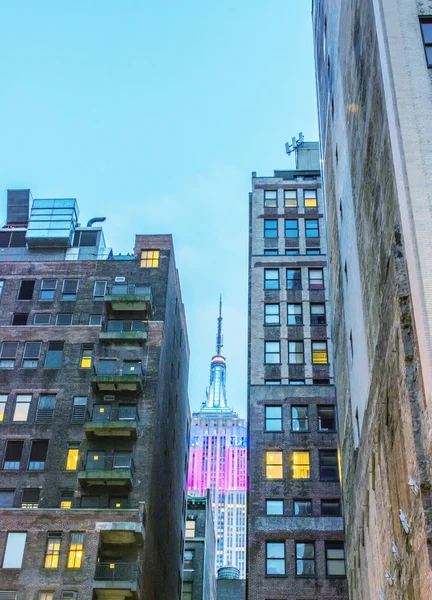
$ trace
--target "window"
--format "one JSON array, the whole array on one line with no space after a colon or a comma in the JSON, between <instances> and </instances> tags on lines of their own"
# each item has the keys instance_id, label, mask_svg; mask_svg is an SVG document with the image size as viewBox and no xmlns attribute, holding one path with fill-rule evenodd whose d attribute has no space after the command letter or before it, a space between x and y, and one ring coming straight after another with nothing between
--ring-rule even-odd
<instances>
[{"instance_id":1,"label":"window","mask_svg":"<svg viewBox=\"0 0 432 600\"><path fill-rule=\"evenodd\" d=\"M312 516L312 501L309 499L294 499L294 515L303 517Z\"/></svg>"},{"instance_id":2,"label":"window","mask_svg":"<svg viewBox=\"0 0 432 600\"><path fill-rule=\"evenodd\" d=\"M5 409L8 397L8 395L2 394L0 394L0 423L3 422L4 418Z\"/></svg>"},{"instance_id":3,"label":"window","mask_svg":"<svg viewBox=\"0 0 432 600\"><path fill-rule=\"evenodd\" d=\"M345 561L344 544L339 542L325 542L326 556L326 568L327 576L332 577L344 577L346 574Z\"/></svg>"},{"instance_id":4,"label":"window","mask_svg":"<svg viewBox=\"0 0 432 600\"><path fill-rule=\"evenodd\" d=\"M69 444L68 447L66 462L66 471L76 471L78 467L79 453L79 444Z\"/></svg>"},{"instance_id":5,"label":"window","mask_svg":"<svg viewBox=\"0 0 432 600\"><path fill-rule=\"evenodd\" d=\"M186 568L191 568L193 563L194 557L194 550L185 550L184 553L184 563Z\"/></svg>"},{"instance_id":6,"label":"window","mask_svg":"<svg viewBox=\"0 0 432 600\"><path fill-rule=\"evenodd\" d=\"M279 269L264 269L264 290L279 290Z\"/></svg>"},{"instance_id":7,"label":"window","mask_svg":"<svg viewBox=\"0 0 432 600\"><path fill-rule=\"evenodd\" d=\"M59 562L60 549L61 541L61 533L50 533L48 534L46 550L45 554L44 567L50 569L54 569L58 568Z\"/></svg>"},{"instance_id":8,"label":"window","mask_svg":"<svg viewBox=\"0 0 432 600\"><path fill-rule=\"evenodd\" d=\"M44 365L45 368L54 368L56 369L61 368L62 364L64 346L64 342L49 342Z\"/></svg>"},{"instance_id":9,"label":"window","mask_svg":"<svg viewBox=\"0 0 432 600\"><path fill-rule=\"evenodd\" d=\"M321 516L340 517L341 515L341 508L339 499L321 499Z\"/></svg>"},{"instance_id":10,"label":"window","mask_svg":"<svg viewBox=\"0 0 432 600\"><path fill-rule=\"evenodd\" d=\"M320 249L318 248L307 248L306 251L306 255L320 255L321 253Z\"/></svg>"},{"instance_id":11,"label":"window","mask_svg":"<svg viewBox=\"0 0 432 600\"><path fill-rule=\"evenodd\" d=\"M429 19L423 19L420 21L424 46L425 46L425 50L427 62L427 66L432 69L432 19L428 18Z\"/></svg>"},{"instance_id":12,"label":"window","mask_svg":"<svg viewBox=\"0 0 432 600\"><path fill-rule=\"evenodd\" d=\"M142 369L141 366L141 361L138 361L127 360L123 361L123 366L122 371L123 375L131 374L132 375L136 375L140 374Z\"/></svg>"},{"instance_id":13,"label":"window","mask_svg":"<svg viewBox=\"0 0 432 600\"><path fill-rule=\"evenodd\" d=\"M54 600L54 592L47 592L43 591L38 593L38 600Z\"/></svg>"},{"instance_id":14,"label":"window","mask_svg":"<svg viewBox=\"0 0 432 600\"><path fill-rule=\"evenodd\" d=\"M297 268L298 269L287 269L286 273L287 277L287 290L302 290L301 269Z\"/></svg>"},{"instance_id":15,"label":"window","mask_svg":"<svg viewBox=\"0 0 432 600\"><path fill-rule=\"evenodd\" d=\"M93 344L83 344L82 347L81 351L80 368L91 368L93 360L93 356L94 352L93 348Z\"/></svg>"},{"instance_id":16,"label":"window","mask_svg":"<svg viewBox=\"0 0 432 600\"><path fill-rule=\"evenodd\" d=\"M329 385L330 383L330 379L328 378L313 378L313 380L312 380L314 385Z\"/></svg>"},{"instance_id":17,"label":"window","mask_svg":"<svg viewBox=\"0 0 432 600\"><path fill-rule=\"evenodd\" d=\"M308 238L318 238L319 236L319 223L318 219L306 219L305 222L305 237Z\"/></svg>"},{"instance_id":18,"label":"window","mask_svg":"<svg viewBox=\"0 0 432 600\"><path fill-rule=\"evenodd\" d=\"M195 536L195 528L196 524L195 520L187 519L186 521L185 538L194 538Z\"/></svg>"},{"instance_id":19,"label":"window","mask_svg":"<svg viewBox=\"0 0 432 600\"><path fill-rule=\"evenodd\" d=\"M65 509L71 509L74 492L73 490L62 490L60 494L60 508Z\"/></svg>"},{"instance_id":20,"label":"window","mask_svg":"<svg viewBox=\"0 0 432 600\"><path fill-rule=\"evenodd\" d=\"M39 503L41 490L40 488L22 488L21 504L21 508L30 509L36 509L39 507Z\"/></svg>"},{"instance_id":21,"label":"window","mask_svg":"<svg viewBox=\"0 0 432 600\"><path fill-rule=\"evenodd\" d=\"M32 395L26 395L28 394L22 395L21 394L16 396L16 400L13 417L13 422L26 422L28 419L28 415L32 398Z\"/></svg>"},{"instance_id":22,"label":"window","mask_svg":"<svg viewBox=\"0 0 432 600\"><path fill-rule=\"evenodd\" d=\"M95 300L104 300L105 295L106 291L107 283L106 281L96 281L94 285L93 294L94 301Z\"/></svg>"},{"instance_id":23,"label":"window","mask_svg":"<svg viewBox=\"0 0 432 600\"><path fill-rule=\"evenodd\" d=\"M89 325L92 326L100 326L101 324L102 319L102 315L90 315L89 320Z\"/></svg>"},{"instance_id":24,"label":"window","mask_svg":"<svg viewBox=\"0 0 432 600\"><path fill-rule=\"evenodd\" d=\"M285 546L284 542L266 542L266 575L285 575Z\"/></svg>"},{"instance_id":25,"label":"window","mask_svg":"<svg viewBox=\"0 0 432 600\"><path fill-rule=\"evenodd\" d=\"M112 508L120 509L124 508L128 508L128 497L124 496L125 497L110 497L109 500L109 507Z\"/></svg>"},{"instance_id":26,"label":"window","mask_svg":"<svg viewBox=\"0 0 432 600\"><path fill-rule=\"evenodd\" d=\"M279 379L265 379L264 381L265 385L281 385L281 380Z\"/></svg>"},{"instance_id":27,"label":"window","mask_svg":"<svg viewBox=\"0 0 432 600\"><path fill-rule=\"evenodd\" d=\"M312 289L323 289L324 287L323 273L323 269L309 269L309 288Z\"/></svg>"},{"instance_id":28,"label":"window","mask_svg":"<svg viewBox=\"0 0 432 600\"><path fill-rule=\"evenodd\" d=\"M55 296L55 292L57 287L57 280L53 279L43 279L41 283L41 288L39 298L40 300L49 301L53 301Z\"/></svg>"},{"instance_id":29,"label":"window","mask_svg":"<svg viewBox=\"0 0 432 600\"><path fill-rule=\"evenodd\" d=\"M317 207L317 190L304 190L304 202L305 208L313 208Z\"/></svg>"},{"instance_id":30,"label":"window","mask_svg":"<svg viewBox=\"0 0 432 600\"><path fill-rule=\"evenodd\" d=\"M278 236L278 220L276 219L265 219L264 222L264 237L267 238L277 238Z\"/></svg>"},{"instance_id":31,"label":"window","mask_svg":"<svg viewBox=\"0 0 432 600\"><path fill-rule=\"evenodd\" d=\"M84 534L80 533L72 533L67 562L67 568L80 568L82 563L83 556L83 552Z\"/></svg>"},{"instance_id":32,"label":"window","mask_svg":"<svg viewBox=\"0 0 432 600\"><path fill-rule=\"evenodd\" d=\"M303 325L302 304L287 304L287 325Z\"/></svg>"},{"instance_id":33,"label":"window","mask_svg":"<svg viewBox=\"0 0 432 600\"><path fill-rule=\"evenodd\" d=\"M192 600L193 596L193 582L188 582L184 581L183 583L182 596L182 600Z\"/></svg>"},{"instance_id":34,"label":"window","mask_svg":"<svg viewBox=\"0 0 432 600\"><path fill-rule=\"evenodd\" d=\"M3 468L5 470L17 470L20 468L20 464L22 455L24 441L13 441L9 440L7 443Z\"/></svg>"},{"instance_id":35,"label":"window","mask_svg":"<svg viewBox=\"0 0 432 600\"><path fill-rule=\"evenodd\" d=\"M61 313L57 315L56 320L56 325L59 326L67 326L72 325L72 321L73 315L72 313Z\"/></svg>"},{"instance_id":36,"label":"window","mask_svg":"<svg viewBox=\"0 0 432 600\"><path fill-rule=\"evenodd\" d=\"M292 455L293 467L293 479L310 479L310 451L294 451Z\"/></svg>"},{"instance_id":37,"label":"window","mask_svg":"<svg viewBox=\"0 0 432 600\"><path fill-rule=\"evenodd\" d=\"M71 419L71 423L85 423L86 414L87 402L87 397L76 397L73 399L73 403Z\"/></svg>"},{"instance_id":38,"label":"window","mask_svg":"<svg viewBox=\"0 0 432 600\"><path fill-rule=\"evenodd\" d=\"M264 310L265 316L264 321L266 325L280 325L280 304L264 304Z\"/></svg>"},{"instance_id":39,"label":"window","mask_svg":"<svg viewBox=\"0 0 432 600\"><path fill-rule=\"evenodd\" d=\"M15 362L18 346L18 342L3 342L1 346L0 357L0 368L14 368Z\"/></svg>"},{"instance_id":40,"label":"window","mask_svg":"<svg viewBox=\"0 0 432 600\"><path fill-rule=\"evenodd\" d=\"M23 357L23 362L22 364L23 368L37 368L38 366L42 345L42 342L26 342Z\"/></svg>"},{"instance_id":41,"label":"window","mask_svg":"<svg viewBox=\"0 0 432 600\"><path fill-rule=\"evenodd\" d=\"M4 286L5 281L4 280L0 280L0 297L3 292Z\"/></svg>"},{"instance_id":42,"label":"window","mask_svg":"<svg viewBox=\"0 0 432 600\"><path fill-rule=\"evenodd\" d=\"M288 238L298 238L298 220L296 219L285 219L285 237Z\"/></svg>"},{"instance_id":43,"label":"window","mask_svg":"<svg viewBox=\"0 0 432 600\"><path fill-rule=\"evenodd\" d=\"M337 450L321 450L319 453L319 459L320 479L328 481L338 481L338 465Z\"/></svg>"},{"instance_id":44,"label":"window","mask_svg":"<svg viewBox=\"0 0 432 600\"><path fill-rule=\"evenodd\" d=\"M12 321L12 325L19 326L23 326L27 325L29 314L30 313L14 313L13 316Z\"/></svg>"},{"instance_id":45,"label":"window","mask_svg":"<svg viewBox=\"0 0 432 600\"><path fill-rule=\"evenodd\" d=\"M312 349L312 364L327 364L328 362L327 342L315 341L311 341Z\"/></svg>"},{"instance_id":46,"label":"window","mask_svg":"<svg viewBox=\"0 0 432 600\"><path fill-rule=\"evenodd\" d=\"M265 190L264 193L264 206L267 207L273 207L271 208L277 207L277 190Z\"/></svg>"},{"instance_id":47,"label":"window","mask_svg":"<svg viewBox=\"0 0 432 600\"><path fill-rule=\"evenodd\" d=\"M315 575L315 548L313 543L302 543L296 542L296 576L303 576L307 577Z\"/></svg>"},{"instance_id":48,"label":"window","mask_svg":"<svg viewBox=\"0 0 432 600\"><path fill-rule=\"evenodd\" d=\"M62 600L77 600L78 596L78 593L74 591L63 591L62 594Z\"/></svg>"},{"instance_id":49,"label":"window","mask_svg":"<svg viewBox=\"0 0 432 600\"><path fill-rule=\"evenodd\" d=\"M280 346L280 342L278 341L275 342L271 341L265 341L265 364L281 364Z\"/></svg>"},{"instance_id":50,"label":"window","mask_svg":"<svg viewBox=\"0 0 432 600\"><path fill-rule=\"evenodd\" d=\"M13 507L14 500L15 490L11 489L12 490L6 490L2 489L1 491L0 489L0 508L8 508Z\"/></svg>"},{"instance_id":51,"label":"window","mask_svg":"<svg viewBox=\"0 0 432 600\"><path fill-rule=\"evenodd\" d=\"M56 395L42 395L39 397L36 418L36 423L40 423L45 424L52 423L56 404Z\"/></svg>"},{"instance_id":52,"label":"window","mask_svg":"<svg viewBox=\"0 0 432 600\"><path fill-rule=\"evenodd\" d=\"M299 249L297 248L291 248L289 249L285 249L285 255L290 256L295 256L299 255Z\"/></svg>"},{"instance_id":53,"label":"window","mask_svg":"<svg viewBox=\"0 0 432 600\"><path fill-rule=\"evenodd\" d=\"M278 249L264 249L264 255L269 256L274 256L278 255Z\"/></svg>"},{"instance_id":54,"label":"window","mask_svg":"<svg viewBox=\"0 0 432 600\"><path fill-rule=\"evenodd\" d=\"M141 268L158 268L159 266L160 254L160 250L143 250L141 253L141 260L140 264Z\"/></svg>"},{"instance_id":55,"label":"window","mask_svg":"<svg viewBox=\"0 0 432 600\"><path fill-rule=\"evenodd\" d=\"M325 304L310 304L310 319L311 325L326 325L326 317Z\"/></svg>"},{"instance_id":56,"label":"window","mask_svg":"<svg viewBox=\"0 0 432 600\"><path fill-rule=\"evenodd\" d=\"M294 341L292 342L288 342L288 364L304 364L304 345L303 341Z\"/></svg>"},{"instance_id":57,"label":"window","mask_svg":"<svg viewBox=\"0 0 432 600\"><path fill-rule=\"evenodd\" d=\"M7 535L6 547L3 561L2 568L7 569L21 569L22 565L25 547L27 532L9 532Z\"/></svg>"},{"instance_id":58,"label":"window","mask_svg":"<svg viewBox=\"0 0 432 600\"><path fill-rule=\"evenodd\" d=\"M47 456L48 444L48 440L38 440L32 442L28 468L30 470L40 470L40 471L45 469L45 464Z\"/></svg>"},{"instance_id":59,"label":"window","mask_svg":"<svg viewBox=\"0 0 432 600\"><path fill-rule=\"evenodd\" d=\"M89 230L82 231L77 230L75 233L73 244L74 247L93 247L97 246L98 232L97 230L93 230L89 231Z\"/></svg>"},{"instance_id":60,"label":"window","mask_svg":"<svg viewBox=\"0 0 432 600\"><path fill-rule=\"evenodd\" d=\"M292 405L291 408L291 425L292 431L297 432L308 431L309 427L308 416L308 406L296 406Z\"/></svg>"},{"instance_id":61,"label":"window","mask_svg":"<svg viewBox=\"0 0 432 600\"><path fill-rule=\"evenodd\" d=\"M283 500L281 499L266 499L266 515L283 515Z\"/></svg>"},{"instance_id":62,"label":"window","mask_svg":"<svg viewBox=\"0 0 432 600\"><path fill-rule=\"evenodd\" d=\"M284 207L287 208L296 208L297 206L297 191L295 190L284 190Z\"/></svg>"},{"instance_id":63,"label":"window","mask_svg":"<svg viewBox=\"0 0 432 600\"><path fill-rule=\"evenodd\" d=\"M330 405L328 406L318 406L318 430L325 432L332 432L336 431L336 420L335 405Z\"/></svg>"},{"instance_id":64,"label":"window","mask_svg":"<svg viewBox=\"0 0 432 600\"><path fill-rule=\"evenodd\" d=\"M33 325L38 326L49 325L51 320L51 314L45 313L36 313L34 316L33 321Z\"/></svg>"},{"instance_id":65,"label":"window","mask_svg":"<svg viewBox=\"0 0 432 600\"><path fill-rule=\"evenodd\" d=\"M76 301L79 279L65 279L63 282L61 300L66 301Z\"/></svg>"},{"instance_id":66,"label":"window","mask_svg":"<svg viewBox=\"0 0 432 600\"><path fill-rule=\"evenodd\" d=\"M18 295L18 299L21 300L32 300L35 283L35 280L25 280L21 281Z\"/></svg>"},{"instance_id":67,"label":"window","mask_svg":"<svg viewBox=\"0 0 432 600\"><path fill-rule=\"evenodd\" d=\"M266 479L283 479L283 455L282 451L266 451L265 459L266 463Z\"/></svg>"},{"instance_id":68,"label":"window","mask_svg":"<svg viewBox=\"0 0 432 600\"><path fill-rule=\"evenodd\" d=\"M265 430L269 432L282 431L282 406L265 406Z\"/></svg>"},{"instance_id":69,"label":"window","mask_svg":"<svg viewBox=\"0 0 432 600\"><path fill-rule=\"evenodd\" d=\"M289 385L305 385L305 380L303 379L291 379L290 377L289 381Z\"/></svg>"}]
</instances>

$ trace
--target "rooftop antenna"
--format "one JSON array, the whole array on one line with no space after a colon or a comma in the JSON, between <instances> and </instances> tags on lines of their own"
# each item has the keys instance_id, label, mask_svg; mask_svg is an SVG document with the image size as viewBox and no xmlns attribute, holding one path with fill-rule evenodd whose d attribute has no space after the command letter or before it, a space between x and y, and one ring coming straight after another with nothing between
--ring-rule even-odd
<instances>
[{"instance_id":1,"label":"rooftop antenna","mask_svg":"<svg viewBox=\"0 0 432 600\"><path fill-rule=\"evenodd\" d=\"M217 334L216 343L216 355L220 355L223 345L222 326L222 295L220 295L219 313L218 322Z\"/></svg>"},{"instance_id":2,"label":"rooftop antenna","mask_svg":"<svg viewBox=\"0 0 432 600\"><path fill-rule=\"evenodd\" d=\"M295 151L304 144L304 136L302 132L300 132L297 141L295 137L292 138L292 140L291 145L288 141L285 145L286 153L289 155L293 152Z\"/></svg>"}]
</instances>

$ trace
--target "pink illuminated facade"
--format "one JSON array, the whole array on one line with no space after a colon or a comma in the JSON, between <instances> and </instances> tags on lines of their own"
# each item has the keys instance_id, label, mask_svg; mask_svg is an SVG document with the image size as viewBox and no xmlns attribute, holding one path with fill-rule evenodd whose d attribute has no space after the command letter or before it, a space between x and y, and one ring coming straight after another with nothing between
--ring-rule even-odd
<instances>
[{"instance_id":1,"label":"pink illuminated facade","mask_svg":"<svg viewBox=\"0 0 432 600\"><path fill-rule=\"evenodd\" d=\"M200 411L192 414L191 441L188 481L188 494L194 496L204 496L210 490L216 534L216 568L232 564L239 569L241 578L245 578L246 522L247 451L247 423L226 405L226 359L221 355L222 341L221 329L223 320L220 313L218 321L217 354L211 359L210 386Z\"/></svg>"}]
</instances>

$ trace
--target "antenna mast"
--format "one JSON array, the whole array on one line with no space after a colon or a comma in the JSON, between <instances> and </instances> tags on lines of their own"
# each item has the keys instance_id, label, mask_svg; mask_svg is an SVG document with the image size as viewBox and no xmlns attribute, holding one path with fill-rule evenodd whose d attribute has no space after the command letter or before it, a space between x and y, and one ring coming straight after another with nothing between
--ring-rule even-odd
<instances>
[{"instance_id":1,"label":"antenna mast","mask_svg":"<svg viewBox=\"0 0 432 600\"><path fill-rule=\"evenodd\" d=\"M222 295L220 295L219 316L217 321L218 321L217 333L216 344L216 355L220 355L223 344L222 327Z\"/></svg>"}]
</instances>

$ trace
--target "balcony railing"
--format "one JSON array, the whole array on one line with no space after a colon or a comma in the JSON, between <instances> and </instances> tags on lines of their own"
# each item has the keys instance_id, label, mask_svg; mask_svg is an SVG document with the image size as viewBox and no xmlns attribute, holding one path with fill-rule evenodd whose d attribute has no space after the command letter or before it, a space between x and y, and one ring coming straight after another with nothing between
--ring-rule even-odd
<instances>
[{"instance_id":1,"label":"balcony railing","mask_svg":"<svg viewBox=\"0 0 432 600\"><path fill-rule=\"evenodd\" d=\"M111 377L133 375L143 375L142 363L138 361L125 361L122 363L113 358L112 360L99 360L95 365L95 374L99 377Z\"/></svg>"},{"instance_id":2,"label":"balcony railing","mask_svg":"<svg viewBox=\"0 0 432 600\"><path fill-rule=\"evenodd\" d=\"M93 408L92 415L88 414L87 422L92 422L134 421L139 421L138 413L136 406L123 406L115 408L108 406L98 406Z\"/></svg>"},{"instance_id":3,"label":"balcony railing","mask_svg":"<svg viewBox=\"0 0 432 600\"><path fill-rule=\"evenodd\" d=\"M131 454L119 453L110 456L96 455L92 457L88 457L84 467L84 470L88 471L101 470L105 471L123 469L130 469L133 474L134 470L134 462Z\"/></svg>"},{"instance_id":4,"label":"balcony railing","mask_svg":"<svg viewBox=\"0 0 432 600\"><path fill-rule=\"evenodd\" d=\"M139 581L141 577L141 571L138 563L125 563L115 561L111 562L100 562L96 564L95 577L96 580L113 581Z\"/></svg>"},{"instance_id":5,"label":"balcony railing","mask_svg":"<svg viewBox=\"0 0 432 600\"><path fill-rule=\"evenodd\" d=\"M108 296L136 296L145 298L151 301L152 297L152 291L150 286L140 286L133 284L121 283L108 286L107 293Z\"/></svg>"},{"instance_id":6,"label":"balcony railing","mask_svg":"<svg viewBox=\"0 0 432 600\"><path fill-rule=\"evenodd\" d=\"M152 295L152 291L150 286L140 286L133 284L122 284L118 283L108 287L105 297L105 301L109 309L115 311L142 311L147 312L151 311L153 302Z\"/></svg>"},{"instance_id":7,"label":"balcony railing","mask_svg":"<svg viewBox=\"0 0 432 600\"><path fill-rule=\"evenodd\" d=\"M144 321L140 320L107 320L102 326L101 330L104 332L124 332L147 331L148 329L148 323Z\"/></svg>"}]
</instances>

